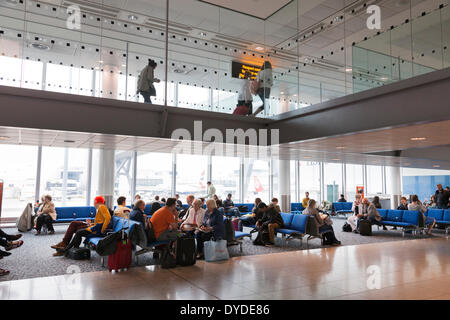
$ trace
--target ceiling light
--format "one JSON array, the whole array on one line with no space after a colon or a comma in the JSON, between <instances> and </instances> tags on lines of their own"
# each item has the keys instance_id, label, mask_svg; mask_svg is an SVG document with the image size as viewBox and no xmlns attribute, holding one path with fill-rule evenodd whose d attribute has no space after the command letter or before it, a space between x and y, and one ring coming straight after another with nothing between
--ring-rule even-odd
<instances>
[{"instance_id":1,"label":"ceiling light","mask_svg":"<svg viewBox=\"0 0 450 320\"><path fill-rule=\"evenodd\" d=\"M139 17L133 14L132 14L128 16L128 19L132 21L135 21L139 19Z\"/></svg>"},{"instance_id":2,"label":"ceiling light","mask_svg":"<svg viewBox=\"0 0 450 320\"><path fill-rule=\"evenodd\" d=\"M332 161L340 161L342 159L335 158L337 159L332 159Z\"/></svg>"},{"instance_id":3,"label":"ceiling light","mask_svg":"<svg viewBox=\"0 0 450 320\"><path fill-rule=\"evenodd\" d=\"M122 67L126 67L127 65L126 64L122 64Z\"/></svg>"},{"instance_id":4,"label":"ceiling light","mask_svg":"<svg viewBox=\"0 0 450 320\"><path fill-rule=\"evenodd\" d=\"M40 50L46 51L50 50L50 47L48 45L40 43L32 43L30 46L35 49Z\"/></svg>"},{"instance_id":5,"label":"ceiling light","mask_svg":"<svg viewBox=\"0 0 450 320\"><path fill-rule=\"evenodd\" d=\"M386 77L381 77L380 80L383 81L387 81L390 79Z\"/></svg>"},{"instance_id":6,"label":"ceiling light","mask_svg":"<svg viewBox=\"0 0 450 320\"><path fill-rule=\"evenodd\" d=\"M409 139L412 141L424 141L427 139L424 137L414 137Z\"/></svg>"},{"instance_id":7,"label":"ceiling light","mask_svg":"<svg viewBox=\"0 0 450 320\"><path fill-rule=\"evenodd\" d=\"M434 168L440 168L440 165L433 165Z\"/></svg>"},{"instance_id":8,"label":"ceiling light","mask_svg":"<svg viewBox=\"0 0 450 320\"><path fill-rule=\"evenodd\" d=\"M336 149L342 149L340 150L345 149L347 148L344 146L337 146Z\"/></svg>"},{"instance_id":9,"label":"ceiling light","mask_svg":"<svg viewBox=\"0 0 450 320\"><path fill-rule=\"evenodd\" d=\"M351 68L346 68L345 71L346 72L350 73L351 72L354 70Z\"/></svg>"},{"instance_id":10,"label":"ceiling light","mask_svg":"<svg viewBox=\"0 0 450 320\"><path fill-rule=\"evenodd\" d=\"M260 46L259 46L255 48L255 50L262 51L264 50L264 48Z\"/></svg>"},{"instance_id":11,"label":"ceiling light","mask_svg":"<svg viewBox=\"0 0 450 320\"><path fill-rule=\"evenodd\" d=\"M97 62L101 63L99 64L103 64L104 62L105 61L101 60Z\"/></svg>"},{"instance_id":12,"label":"ceiling light","mask_svg":"<svg viewBox=\"0 0 450 320\"><path fill-rule=\"evenodd\" d=\"M65 143L75 143L75 141L73 140L64 140Z\"/></svg>"},{"instance_id":13,"label":"ceiling light","mask_svg":"<svg viewBox=\"0 0 450 320\"><path fill-rule=\"evenodd\" d=\"M284 95L284 92L280 92L281 95Z\"/></svg>"},{"instance_id":14,"label":"ceiling light","mask_svg":"<svg viewBox=\"0 0 450 320\"><path fill-rule=\"evenodd\" d=\"M8 140L11 138L7 136L0 136L0 140L4 140L2 141Z\"/></svg>"},{"instance_id":15,"label":"ceiling light","mask_svg":"<svg viewBox=\"0 0 450 320\"><path fill-rule=\"evenodd\" d=\"M204 31L200 32L199 31L199 35L202 37L206 37L207 36L206 32L202 32Z\"/></svg>"}]
</instances>

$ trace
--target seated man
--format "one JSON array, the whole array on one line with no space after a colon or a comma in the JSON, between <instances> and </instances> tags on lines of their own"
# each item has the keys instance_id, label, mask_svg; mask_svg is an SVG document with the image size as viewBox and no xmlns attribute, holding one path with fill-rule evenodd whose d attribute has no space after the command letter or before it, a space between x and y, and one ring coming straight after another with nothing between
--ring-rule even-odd
<instances>
[{"instance_id":1,"label":"seated man","mask_svg":"<svg viewBox=\"0 0 450 320\"><path fill-rule=\"evenodd\" d=\"M371 223L373 225L375 224L383 227L383 230L387 230L386 226L382 225L381 222L382 218L378 211L377 210L374 204L370 202L367 198L364 198L362 202L362 212L361 212L357 215L358 219L358 230L359 228L359 221L362 219L368 219Z\"/></svg>"},{"instance_id":2,"label":"seated man","mask_svg":"<svg viewBox=\"0 0 450 320\"><path fill-rule=\"evenodd\" d=\"M267 207L263 202L261 206L266 206L261 210L264 212L262 218L256 222L256 228L260 231L269 231L269 242L263 244L269 246L274 246L274 233L275 229L282 228L284 224L281 216L279 212L275 208L275 207L271 205Z\"/></svg>"},{"instance_id":3,"label":"seated man","mask_svg":"<svg viewBox=\"0 0 450 320\"><path fill-rule=\"evenodd\" d=\"M279 202L277 198L273 198L270 205L271 206L279 213L281 213L281 209L279 205L278 206L278 202Z\"/></svg>"},{"instance_id":4,"label":"seated man","mask_svg":"<svg viewBox=\"0 0 450 320\"><path fill-rule=\"evenodd\" d=\"M56 248L57 252L54 256L60 256L64 255L69 250L74 247L79 248L83 237L103 236L108 228L111 220L111 215L108 209L105 205L105 199L101 196L97 196L94 200L94 205L97 210L95 219L93 224L91 224L86 228L81 229L77 230L75 234L72 239L66 247L62 248Z\"/></svg>"},{"instance_id":5,"label":"seated man","mask_svg":"<svg viewBox=\"0 0 450 320\"><path fill-rule=\"evenodd\" d=\"M347 202L347 200L345 198L344 194L341 194L340 197L337 202Z\"/></svg>"},{"instance_id":6,"label":"seated man","mask_svg":"<svg viewBox=\"0 0 450 320\"><path fill-rule=\"evenodd\" d=\"M175 195L176 203L176 207L177 211L179 211L183 209L183 205L181 200L178 198L180 198L179 194L177 194Z\"/></svg>"},{"instance_id":7,"label":"seated man","mask_svg":"<svg viewBox=\"0 0 450 320\"><path fill-rule=\"evenodd\" d=\"M240 214L239 209L234 206L234 203L231 198L232 198L232 194L230 192L227 196L227 197L223 202L223 206L225 214L231 213L233 217L234 216L240 216Z\"/></svg>"},{"instance_id":8,"label":"seated man","mask_svg":"<svg viewBox=\"0 0 450 320\"><path fill-rule=\"evenodd\" d=\"M136 202L133 210L130 214L129 218L133 221L139 222L145 230L146 226L146 220L147 216L144 214L145 206L146 206L145 201L141 200L137 200Z\"/></svg>"},{"instance_id":9,"label":"seated man","mask_svg":"<svg viewBox=\"0 0 450 320\"><path fill-rule=\"evenodd\" d=\"M127 207L126 206L126 198L122 196L117 199L117 201L118 205L114 212L114 215L119 217L122 218L129 218L130 212L131 210Z\"/></svg>"},{"instance_id":10,"label":"seated man","mask_svg":"<svg viewBox=\"0 0 450 320\"><path fill-rule=\"evenodd\" d=\"M158 195L157 194L154 198L154 201L152 202L151 203L150 215L154 214L155 212L161 208L162 204L159 200L160 199Z\"/></svg>"},{"instance_id":11,"label":"seated man","mask_svg":"<svg viewBox=\"0 0 450 320\"><path fill-rule=\"evenodd\" d=\"M177 222L175 218L178 214L176 207L176 198L168 198L165 206L154 213L150 219L155 237L157 241L175 241L180 233Z\"/></svg>"},{"instance_id":12,"label":"seated man","mask_svg":"<svg viewBox=\"0 0 450 320\"><path fill-rule=\"evenodd\" d=\"M261 201L259 201L257 205L255 200L255 205L253 209L251 214L244 215L239 218L242 222L243 226L247 226L248 227L252 225L255 225L258 220L261 219L267 206L266 204ZM252 231L256 233L256 230ZM256 199L260 200L259 198Z\"/></svg>"},{"instance_id":13,"label":"seated man","mask_svg":"<svg viewBox=\"0 0 450 320\"><path fill-rule=\"evenodd\" d=\"M203 224L200 228L200 231L197 232L197 259L202 259L204 256L203 250L204 246L204 242L212 239L215 240L225 239L225 226L223 216L217 208L215 200L211 199L206 201L206 206L207 210L204 215Z\"/></svg>"}]
</instances>

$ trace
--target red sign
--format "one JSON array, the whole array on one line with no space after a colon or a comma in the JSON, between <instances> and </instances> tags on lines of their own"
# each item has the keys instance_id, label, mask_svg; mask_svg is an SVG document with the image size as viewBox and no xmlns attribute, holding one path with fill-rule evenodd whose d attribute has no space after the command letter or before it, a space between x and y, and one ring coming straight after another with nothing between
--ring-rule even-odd
<instances>
[{"instance_id":1,"label":"red sign","mask_svg":"<svg viewBox=\"0 0 450 320\"><path fill-rule=\"evenodd\" d=\"M356 193L361 195L361 198L364 199L364 186L357 186L356 189Z\"/></svg>"}]
</instances>

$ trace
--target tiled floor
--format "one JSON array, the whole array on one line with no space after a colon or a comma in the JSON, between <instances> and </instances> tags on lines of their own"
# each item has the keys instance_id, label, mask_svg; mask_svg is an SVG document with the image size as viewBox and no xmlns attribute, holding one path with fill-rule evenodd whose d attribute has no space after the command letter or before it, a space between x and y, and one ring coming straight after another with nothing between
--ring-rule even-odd
<instances>
[{"instance_id":1,"label":"tiled floor","mask_svg":"<svg viewBox=\"0 0 450 320\"><path fill-rule=\"evenodd\" d=\"M442 239L425 239L328 248L253 256L237 257L221 263L207 263L199 260L195 266L165 270L158 267L147 267L133 268L126 272L114 274L105 271L5 282L0 283L0 299L177 299L226 299L247 300L270 299L421 299L450 299L450 240ZM379 278L379 289L369 289L368 284L376 284ZM376 272L369 274L367 268L373 265Z\"/></svg>"}]
</instances>

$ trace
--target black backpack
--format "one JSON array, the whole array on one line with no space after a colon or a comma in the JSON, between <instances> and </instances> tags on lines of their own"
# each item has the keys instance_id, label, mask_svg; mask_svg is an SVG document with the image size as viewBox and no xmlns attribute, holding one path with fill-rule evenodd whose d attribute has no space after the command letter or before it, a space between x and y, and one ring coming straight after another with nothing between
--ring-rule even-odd
<instances>
[{"instance_id":1,"label":"black backpack","mask_svg":"<svg viewBox=\"0 0 450 320\"><path fill-rule=\"evenodd\" d=\"M225 234L226 240L228 244L233 243L235 240L235 232L234 227L232 223L231 219L226 219L224 220L225 228Z\"/></svg>"},{"instance_id":2,"label":"black backpack","mask_svg":"<svg viewBox=\"0 0 450 320\"><path fill-rule=\"evenodd\" d=\"M177 239L176 258L177 264L183 266L190 266L196 264L196 248L195 239L191 236L184 235Z\"/></svg>"},{"instance_id":3,"label":"black backpack","mask_svg":"<svg viewBox=\"0 0 450 320\"><path fill-rule=\"evenodd\" d=\"M248 208L249 207L245 206L242 205L238 207L239 212L245 212L243 213L248 212L249 212Z\"/></svg>"},{"instance_id":4,"label":"black backpack","mask_svg":"<svg viewBox=\"0 0 450 320\"><path fill-rule=\"evenodd\" d=\"M256 238L253 242L254 245L259 245L263 246L269 243L270 241L269 235L269 231L265 228L262 228L258 233L257 237Z\"/></svg>"},{"instance_id":5,"label":"black backpack","mask_svg":"<svg viewBox=\"0 0 450 320\"><path fill-rule=\"evenodd\" d=\"M342 229L343 232L352 232L352 228L351 225L346 222L343 226Z\"/></svg>"},{"instance_id":6,"label":"black backpack","mask_svg":"<svg viewBox=\"0 0 450 320\"><path fill-rule=\"evenodd\" d=\"M146 221L147 226L146 227L147 242L150 243L156 242L157 240L154 231L153 226L150 220L150 218L149 217Z\"/></svg>"},{"instance_id":7,"label":"black backpack","mask_svg":"<svg viewBox=\"0 0 450 320\"><path fill-rule=\"evenodd\" d=\"M172 242L170 245L165 248L162 252L160 260L161 267L165 269L171 268L175 268L177 264L177 260L173 254L172 249Z\"/></svg>"},{"instance_id":8,"label":"black backpack","mask_svg":"<svg viewBox=\"0 0 450 320\"><path fill-rule=\"evenodd\" d=\"M86 260L90 259L90 250L86 248L71 248L66 252L65 256L70 259L77 260Z\"/></svg>"}]
</instances>

